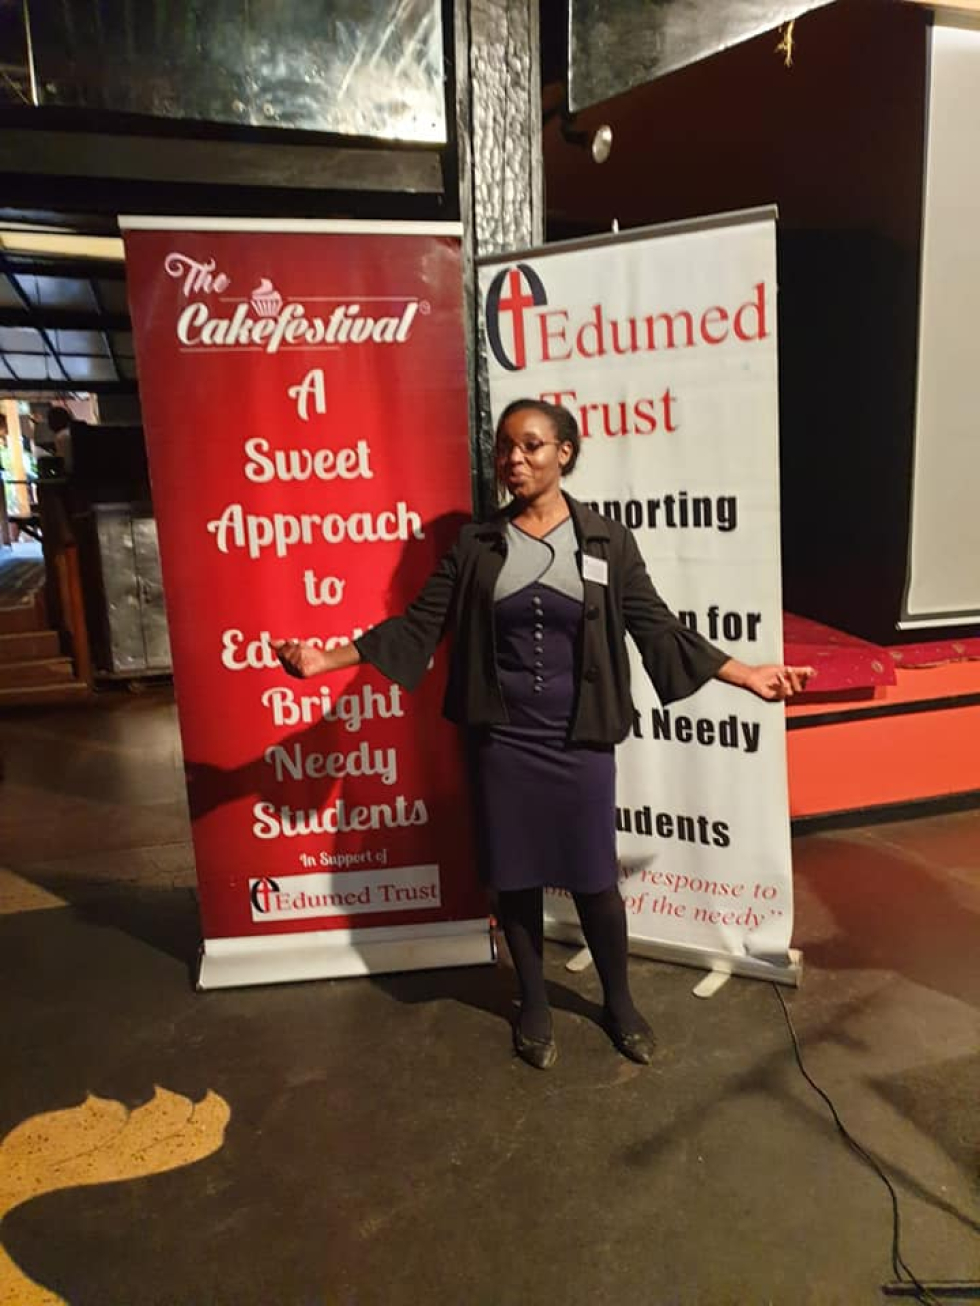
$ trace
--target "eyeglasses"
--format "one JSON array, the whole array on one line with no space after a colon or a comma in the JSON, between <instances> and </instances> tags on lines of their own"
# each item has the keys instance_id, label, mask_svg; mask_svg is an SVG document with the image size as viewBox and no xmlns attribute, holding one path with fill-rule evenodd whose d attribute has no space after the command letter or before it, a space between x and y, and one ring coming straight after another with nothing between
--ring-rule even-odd
<instances>
[{"instance_id":1,"label":"eyeglasses","mask_svg":"<svg viewBox=\"0 0 980 1306\"><path fill-rule=\"evenodd\" d=\"M499 462L507 459L515 449L521 452L526 458L533 459L545 448L551 446L558 447L563 441L545 441L534 439L519 441L504 441L498 444L495 449L495 457Z\"/></svg>"}]
</instances>

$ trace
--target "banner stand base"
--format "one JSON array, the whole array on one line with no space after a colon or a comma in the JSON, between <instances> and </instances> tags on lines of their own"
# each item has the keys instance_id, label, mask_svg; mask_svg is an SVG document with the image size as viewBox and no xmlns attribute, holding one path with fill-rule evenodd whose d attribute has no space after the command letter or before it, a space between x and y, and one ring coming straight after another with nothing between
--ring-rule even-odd
<instances>
[{"instance_id":1,"label":"banner stand base","mask_svg":"<svg viewBox=\"0 0 980 1306\"><path fill-rule=\"evenodd\" d=\"M748 956L741 956L662 941L629 938L628 945L630 954L654 960L749 978L765 980L796 988L802 983L803 955L799 950L789 948L786 963L779 964ZM545 919L545 934L550 939L580 947L584 946L584 937L578 925Z\"/></svg>"},{"instance_id":2,"label":"banner stand base","mask_svg":"<svg viewBox=\"0 0 980 1306\"><path fill-rule=\"evenodd\" d=\"M199 991L243 986L381 974L415 970L493 964L497 958L494 940L487 919L425 925L352 930L329 930L204 940L201 946L196 986Z\"/></svg>"}]
</instances>

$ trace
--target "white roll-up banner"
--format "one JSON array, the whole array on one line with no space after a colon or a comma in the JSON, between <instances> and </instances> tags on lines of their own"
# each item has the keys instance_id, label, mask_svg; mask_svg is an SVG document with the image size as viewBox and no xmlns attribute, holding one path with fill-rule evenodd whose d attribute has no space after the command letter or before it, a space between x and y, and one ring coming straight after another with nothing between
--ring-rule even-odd
<instances>
[{"instance_id":1,"label":"white roll-up banner","mask_svg":"<svg viewBox=\"0 0 980 1306\"><path fill-rule=\"evenodd\" d=\"M765 209L539 248L480 262L480 283L493 415L519 397L543 398L571 409L584 435L580 463L566 484L570 494L632 529L657 589L680 618L743 662L781 661L775 211ZM797 958L790 950L793 914L784 717L782 708L714 680L685 701L661 705L631 644L634 731L617 750L617 817L621 879L633 950L699 965L779 978L796 975ZM547 913L552 936L574 938L575 913L570 898L552 892Z\"/></svg>"}]
</instances>

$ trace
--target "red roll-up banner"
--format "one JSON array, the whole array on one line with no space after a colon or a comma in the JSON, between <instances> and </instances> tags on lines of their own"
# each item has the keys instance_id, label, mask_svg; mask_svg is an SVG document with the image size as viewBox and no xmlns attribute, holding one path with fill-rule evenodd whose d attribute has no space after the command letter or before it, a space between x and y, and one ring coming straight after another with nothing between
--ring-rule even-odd
<instances>
[{"instance_id":1,"label":"red roll-up banner","mask_svg":"<svg viewBox=\"0 0 980 1306\"><path fill-rule=\"evenodd\" d=\"M441 718L445 650L412 697L367 666L307 682L286 677L270 645L276 636L340 643L405 607L471 511L459 229L456 225L123 218L130 299L188 785L204 938L199 984L205 987L492 961L484 900L475 878L464 770L457 731Z\"/></svg>"}]
</instances>

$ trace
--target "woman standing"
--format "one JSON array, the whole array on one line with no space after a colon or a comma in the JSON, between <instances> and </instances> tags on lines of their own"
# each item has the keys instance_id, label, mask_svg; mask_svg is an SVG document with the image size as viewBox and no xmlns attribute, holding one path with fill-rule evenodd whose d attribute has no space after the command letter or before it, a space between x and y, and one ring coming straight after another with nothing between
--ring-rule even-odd
<instances>
[{"instance_id":1,"label":"woman standing","mask_svg":"<svg viewBox=\"0 0 980 1306\"><path fill-rule=\"evenodd\" d=\"M770 700L786 699L804 687L812 668L746 665L726 655L676 619L655 591L631 532L563 494L560 481L574 469L581 448L577 422L566 409L528 398L511 403L502 414L496 432L496 470L513 501L486 524L468 524L404 615L382 622L348 646L328 651L290 640L275 643L285 669L303 678L367 662L409 690L416 688L442 635L452 626L454 637L444 712L469 730L482 879L497 892L497 913L517 972L522 1006L513 1032L516 1051L528 1064L547 1070L557 1058L543 970L543 888L570 891L604 989L603 1025L622 1054L644 1065L653 1058L653 1034L633 1003L628 984L627 926L615 855L615 747L633 723L626 634L632 637L663 704L683 698L714 677Z\"/></svg>"}]
</instances>

